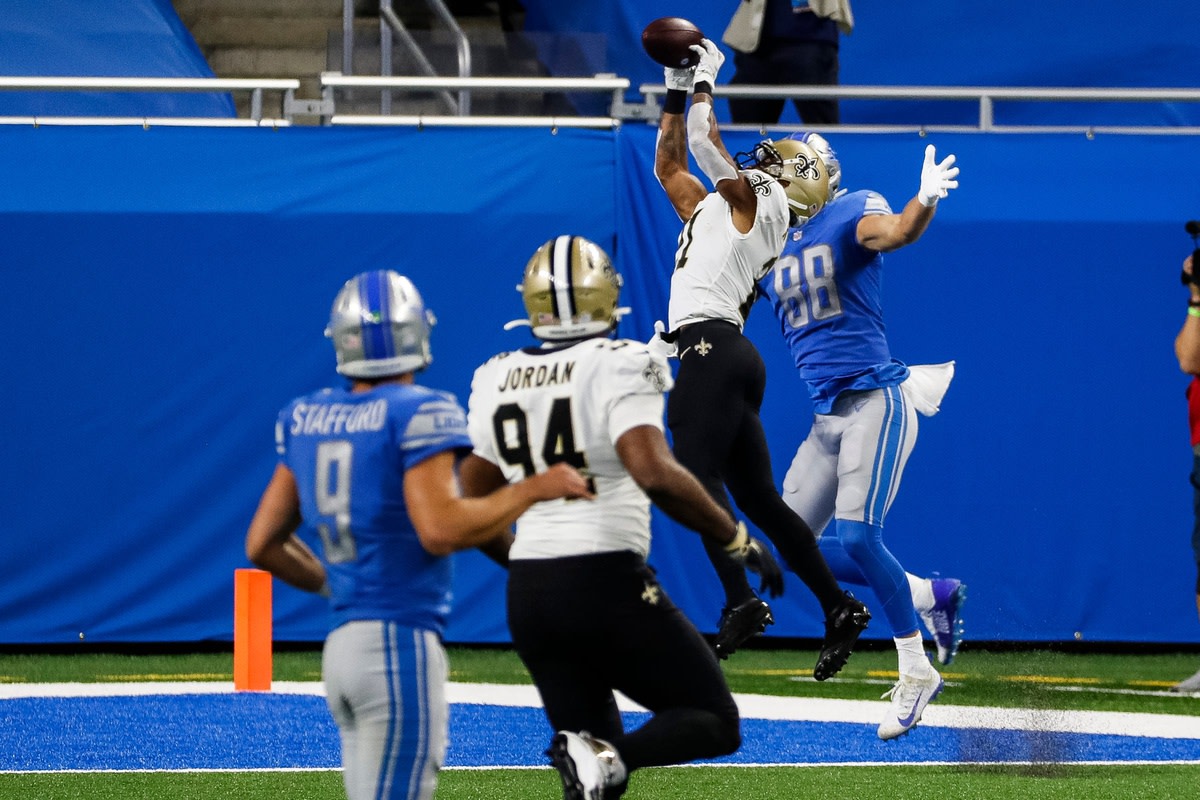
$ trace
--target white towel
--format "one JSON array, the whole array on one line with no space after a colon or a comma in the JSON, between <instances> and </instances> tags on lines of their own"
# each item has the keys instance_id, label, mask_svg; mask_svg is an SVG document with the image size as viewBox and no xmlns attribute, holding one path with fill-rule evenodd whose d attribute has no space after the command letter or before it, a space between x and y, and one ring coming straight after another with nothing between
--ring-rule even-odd
<instances>
[{"instance_id":1,"label":"white towel","mask_svg":"<svg viewBox=\"0 0 1200 800\"><path fill-rule=\"evenodd\" d=\"M901 384L901 388L918 412L927 417L935 415L940 409L940 404L954 375L955 361L944 362L944 363L928 365L909 365L910 376Z\"/></svg>"}]
</instances>

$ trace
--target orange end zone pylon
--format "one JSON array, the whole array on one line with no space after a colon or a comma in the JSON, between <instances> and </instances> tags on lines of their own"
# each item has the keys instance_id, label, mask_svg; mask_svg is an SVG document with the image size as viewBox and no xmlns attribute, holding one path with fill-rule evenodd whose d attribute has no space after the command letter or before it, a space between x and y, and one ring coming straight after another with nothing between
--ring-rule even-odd
<instances>
[{"instance_id":1,"label":"orange end zone pylon","mask_svg":"<svg viewBox=\"0 0 1200 800\"><path fill-rule=\"evenodd\" d=\"M264 570L244 568L235 570L234 674L234 688L238 691L267 691L271 689L272 671L272 575Z\"/></svg>"}]
</instances>

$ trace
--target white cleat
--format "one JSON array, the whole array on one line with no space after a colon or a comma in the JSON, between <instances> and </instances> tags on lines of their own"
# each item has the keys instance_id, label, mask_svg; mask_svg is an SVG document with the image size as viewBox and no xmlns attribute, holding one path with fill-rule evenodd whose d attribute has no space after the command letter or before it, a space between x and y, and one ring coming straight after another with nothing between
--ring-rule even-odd
<instances>
[{"instance_id":1,"label":"white cleat","mask_svg":"<svg viewBox=\"0 0 1200 800\"><path fill-rule=\"evenodd\" d=\"M1179 693L1200 693L1200 670L1199 672L1171 687L1171 691Z\"/></svg>"},{"instance_id":2,"label":"white cleat","mask_svg":"<svg viewBox=\"0 0 1200 800\"><path fill-rule=\"evenodd\" d=\"M882 698L891 698L891 702L887 715L879 726L877 733L880 739L889 740L904 735L918 724L927 705L939 695L943 688L944 682L940 674L931 667L927 676L920 678L902 674L898 682Z\"/></svg>"}]
</instances>

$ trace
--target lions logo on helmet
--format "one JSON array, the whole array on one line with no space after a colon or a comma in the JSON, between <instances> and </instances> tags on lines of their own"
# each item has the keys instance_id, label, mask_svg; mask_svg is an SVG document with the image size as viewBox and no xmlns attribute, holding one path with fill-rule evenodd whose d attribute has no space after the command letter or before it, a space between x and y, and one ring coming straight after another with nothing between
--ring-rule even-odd
<instances>
[{"instance_id":1,"label":"lions logo on helmet","mask_svg":"<svg viewBox=\"0 0 1200 800\"><path fill-rule=\"evenodd\" d=\"M544 243L527 263L522 284L518 288L522 294L527 314L527 321L536 337L545 340L567 340L587 337L612 330L625 310L617 306L622 280L604 250L584 237L563 235ZM515 324L526 324L524 319Z\"/></svg>"},{"instance_id":2,"label":"lions logo on helmet","mask_svg":"<svg viewBox=\"0 0 1200 800\"><path fill-rule=\"evenodd\" d=\"M789 207L798 220L798 224L802 225L818 213L829 199L829 174L819 155L811 146L797 139L782 139L761 141L750 154L739 153L737 164L742 169L756 169L764 172L784 185Z\"/></svg>"},{"instance_id":3,"label":"lions logo on helmet","mask_svg":"<svg viewBox=\"0 0 1200 800\"><path fill-rule=\"evenodd\" d=\"M409 279L391 270L376 270L362 273L346 282L335 298L325 335L332 340L337 360L337 372L348 377L368 379L386 377L417 371L431 363L430 331L435 322L433 314L426 309L418 291Z\"/></svg>"}]
</instances>

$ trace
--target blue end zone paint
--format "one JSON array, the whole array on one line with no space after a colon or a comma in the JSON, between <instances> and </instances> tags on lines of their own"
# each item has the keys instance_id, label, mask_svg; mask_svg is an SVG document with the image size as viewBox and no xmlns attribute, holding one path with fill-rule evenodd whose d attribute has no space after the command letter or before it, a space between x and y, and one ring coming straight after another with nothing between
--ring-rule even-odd
<instances>
[{"instance_id":1,"label":"blue end zone paint","mask_svg":"<svg viewBox=\"0 0 1200 800\"><path fill-rule=\"evenodd\" d=\"M1200 759L1200 740L1041 732L1037 731L919 727L899 741L883 742L876 737L875 725L840 723L746 719L742 720L743 745L736 754L707 763L749 764L774 763L859 763L982 762L1160 761ZM538 765L547 763L541 753L552 734L540 709L463 705L454 705L451 717L451 737L448 766ZM624 713L627 731L635 728L645 721L646 714ZM496 730L504 730L504 736L496 737Z\"/></svg>"},{"instance_id":2,"label":"blue end zone paint","mask_svg":"<svg viewBox=\"0 0 1200 800\"><path fill-rule=\"evenodd\" d=\"M23 698L0 701L0 771L330 768L339 766L340 750L336 731L322 697L264 694L205 695L74 698ZM738 753L713 763L844 763L1144 761L1200 760L1200 740L995 730L920 727L900 741L885 743L876 739L873 725L744 719L742 747ZM467 704L452 706L447 767L545 766L543 751L552 733L540 709ZM624 716L630 730L644 722L646 714L629 713Z\"/></svg>"},{"instance_id":3,"label":"blue end zone paint","mask_svg":"<svg viewBox=\"0 0 1200 800\"><path fill-rule=\"evenodd\" d=\"M0 768L11 770L83 770L220 769L340 766L340 750L336 729L322 697L253 694L13 699L0 702Z\"/></svg>"}]
</instances>

